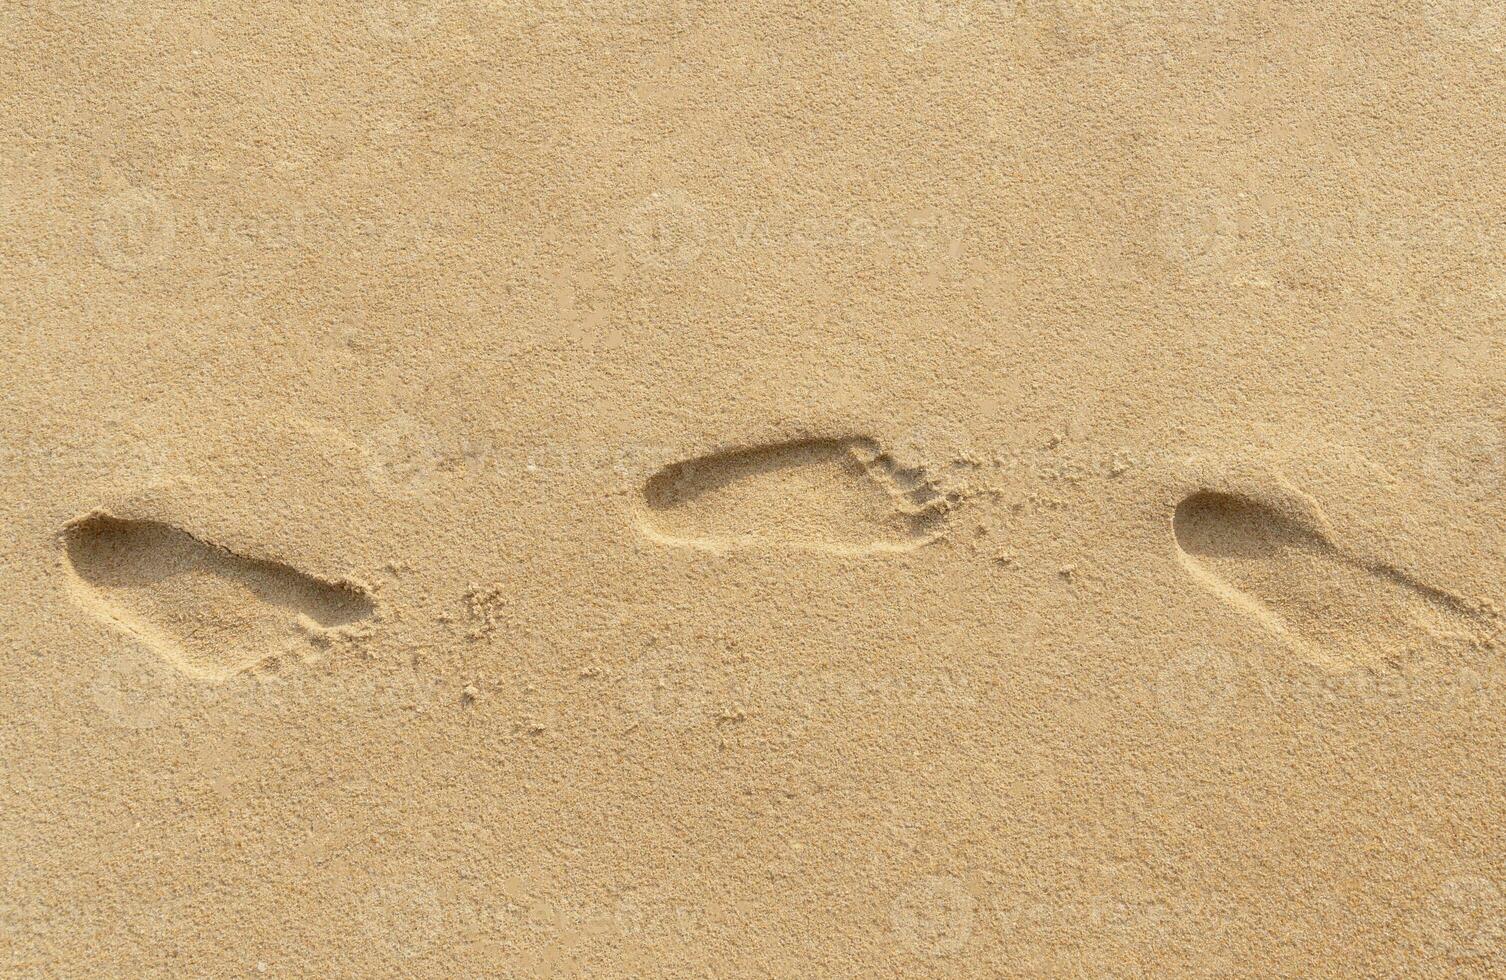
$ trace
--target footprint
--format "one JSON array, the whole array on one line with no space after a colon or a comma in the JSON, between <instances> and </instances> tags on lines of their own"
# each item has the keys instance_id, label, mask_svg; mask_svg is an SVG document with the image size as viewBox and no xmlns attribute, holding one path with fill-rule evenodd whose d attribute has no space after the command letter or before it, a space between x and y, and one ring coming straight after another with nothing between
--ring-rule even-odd
<instances>
[{"instance_id":1,"label":"footprint","mask_svg":"<svg viewBox=\"0 0 1506 980\"><path fill-rule=\"evenodd\" d=\"M1373 664L1447 643L1481 638L1481 619L1464 600L1414 579L1399 570L1346 552L1320 527L1321 515L1293 514L1243 495L1203 490L1186 497L1177 508L1173 520L1174 536L1191 570L1219 595L1257 618L1317 660L1345 667Z\"/></svg>"},{"instance_id":2,"label":"footprint","mask_svg":"<svg viewBox=\"0 0 1506 980\"><path fill-rule=\"evenodd\" d=\"M98 511L68 525L62 533L66 555L86 601L104 617L140 638L176 667L197 678L219 681L275 657L328 639L324 631L366 618L374 611L370 599L354 586L325 582L273 561L244 557L198 539L180 528L154 521L121 519Z\"/></svg>"},{"instance_id":3,"label":"footprint","mask_svg":"<svg viewBox=\"0 0 1506 980\"><path fill-rule=\"evenodd\" d=\"M922 469L903 466L868 438L800 440L710 455L668 466L651 478L644 487L642 527L649 536L664 543L719 550L741 546L778 546L847 554L864 554L907 551L939 537L955 496L946 494Z\"/></svg>"}]
</instances>

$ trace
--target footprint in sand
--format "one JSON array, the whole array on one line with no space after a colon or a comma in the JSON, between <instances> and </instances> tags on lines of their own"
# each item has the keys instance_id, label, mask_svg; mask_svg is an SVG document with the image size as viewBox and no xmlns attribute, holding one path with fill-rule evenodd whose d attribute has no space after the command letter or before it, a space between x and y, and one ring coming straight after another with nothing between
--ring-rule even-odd
<instances>
[{"instance_id":1,"label":"footprint in sand","mask_svg":"<svg viewBox=\"0 0 1506 980\"><path fill-rule=\"evenodd\" d=\"M326 630L363 620L374 611L369 597L353 586L322 581L274 561L244 557L198 539L178 527L149 520L124 520L97 511L68 525L62 533L66 555L85 601L105 618L137 636L174 666L199 679L219 681L280 655L323 641Z\"/></svg>"},{"instance_id":2,"label":"footprint in sand","mask_svg":"<svg viewBox=\"0 0 1506 980\"><path fill-rule=\"evenodd\" d=\"M1242 495L1203 490L1186 497L1176 509L1173 521L1174 536L1190 569L1214 591L1308 653L1314 660L1344 667L1367 665L1444 644L1481 640L1485 634L1483 618L1461 598L1415 580L1399 570L1345 551L1313 520Z\"/></svg>"},{"instance_id":3,"label":"footprint in sand","mask_svg":"<svg viewBox=\"0 0 1506 980\"><path fill-rule=\"evenodd\" d=\"M865 554L908 551L938 537L955 496L946 494L922 469L903 466L868 438L800 440L710 455L670 465L652 477L644 487L641 525L646 534L663 543L719 550L744 546L777 546L844 554Z\"/></svg>"}]
</instances>

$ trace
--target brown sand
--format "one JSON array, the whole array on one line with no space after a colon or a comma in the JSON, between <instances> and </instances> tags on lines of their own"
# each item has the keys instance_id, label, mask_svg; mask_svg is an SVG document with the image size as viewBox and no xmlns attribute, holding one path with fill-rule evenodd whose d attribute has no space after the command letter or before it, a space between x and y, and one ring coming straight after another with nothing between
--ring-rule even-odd
<instances>
[{"instance_id":1,"label":"brown sand","mask_svg":"<svg viewBox=\"0 0 1506 980\"><path fill-rule=\"evenodd\" d=\"M1498 636L1506 553L1506 9L1489 1L750 0L338 0L334 3L16 0L1 9L2 179L4 644L0 833L0 976L512 977L1495 976L1506 974L1506 691Z\"/></svg>"}]
</instances>

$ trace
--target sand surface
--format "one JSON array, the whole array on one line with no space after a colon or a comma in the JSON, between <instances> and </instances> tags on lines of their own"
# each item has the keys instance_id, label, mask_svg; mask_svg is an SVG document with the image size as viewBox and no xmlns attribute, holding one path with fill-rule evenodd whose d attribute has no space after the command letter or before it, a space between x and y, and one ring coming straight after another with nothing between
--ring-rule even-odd
<instances>
[{"instance_id":1,"label":"sand surface","mask_svg":"<svg viewBox=\"0 0 1506 980\"><path fill-rule=\"evenodd\" d=\"M27 977L1436 977L1506 975L1506 554L1506 7L1486 0L1127 0L336 0L332 3L14 0L0 8L0 421L0 793L0 975Z\"/></svg>"}]
</instances>

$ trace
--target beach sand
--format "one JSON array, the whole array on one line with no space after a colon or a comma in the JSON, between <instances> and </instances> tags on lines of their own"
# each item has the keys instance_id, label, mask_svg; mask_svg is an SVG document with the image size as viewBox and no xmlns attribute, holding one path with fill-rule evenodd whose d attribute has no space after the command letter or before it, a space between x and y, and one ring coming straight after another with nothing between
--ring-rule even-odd
<instances>
[{"instance_id":1,"label":"beach sand","mask_svg":"<svg viewBox=\"0 0 1506 980\"><path fill-rule=\"evenodd\" d=\"M0 181L3 662L0 672L0 975L24 977L765 977L1500 976L1506 969L1506 678L1500 662L1506 555L1506 14L1493 2L954 0L535 0L341 0L328 4L23 0L0 11L0 86L7 124Z\"/></svg>"}]
</instances>

